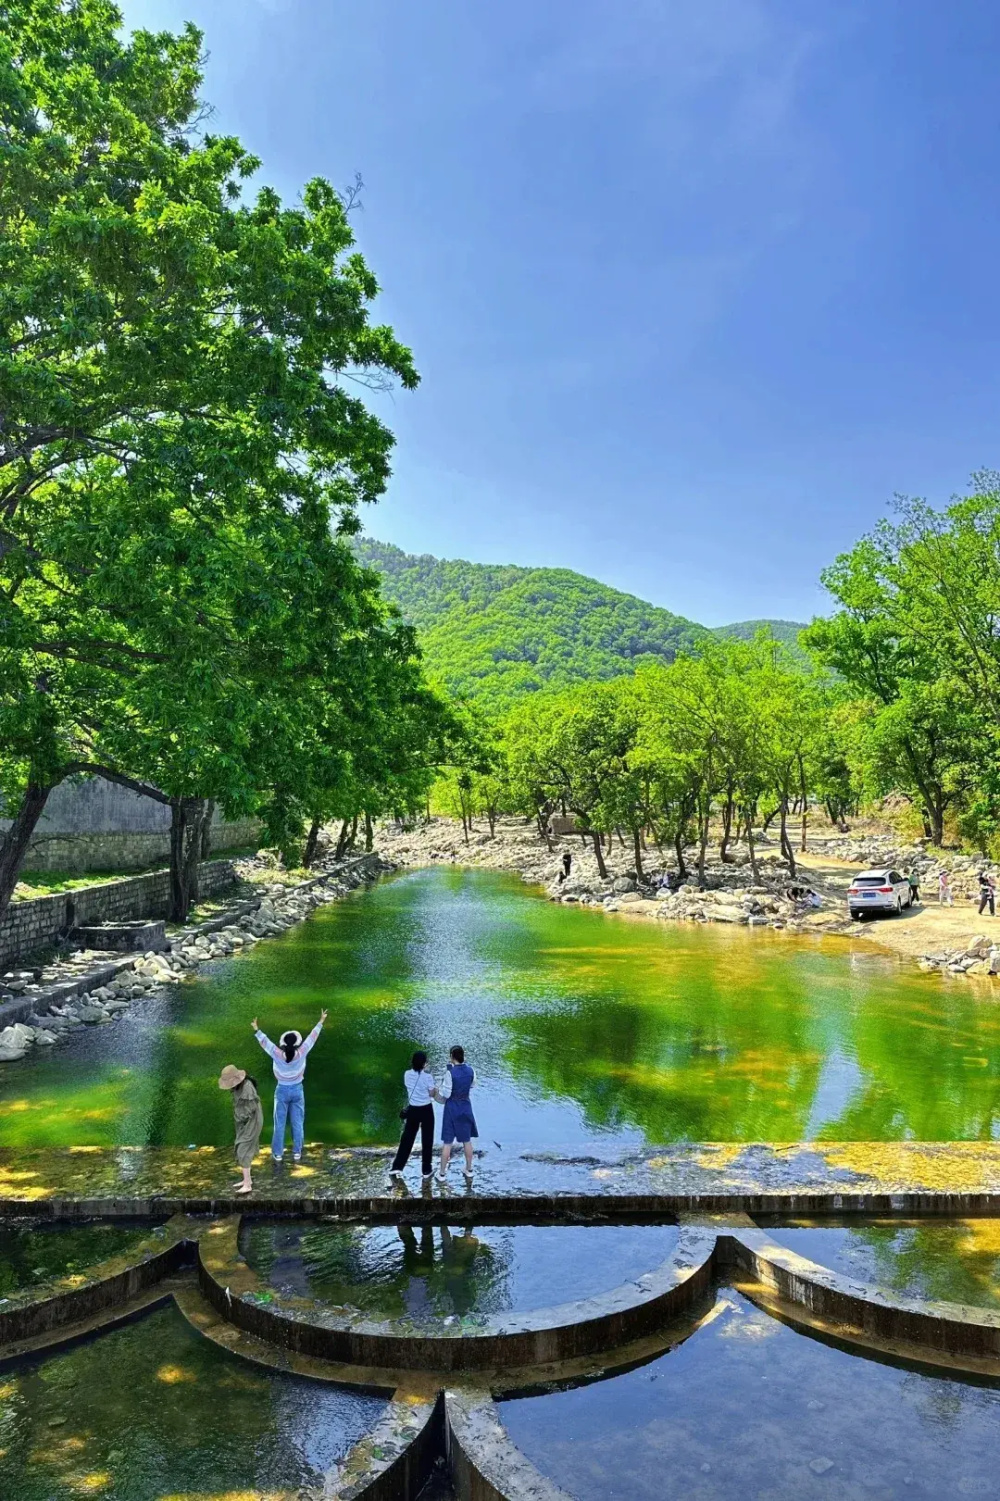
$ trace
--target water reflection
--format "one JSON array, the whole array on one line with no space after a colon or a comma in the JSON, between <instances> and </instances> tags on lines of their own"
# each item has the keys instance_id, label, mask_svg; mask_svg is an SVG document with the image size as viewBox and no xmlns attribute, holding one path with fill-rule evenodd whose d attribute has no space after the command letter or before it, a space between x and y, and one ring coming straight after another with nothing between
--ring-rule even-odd
<instances>
[{"instance_id":1,"label":"water reflection","mask_svg":"<svg viewBox=\"0 0 1000 1501\"><path fill-rule=\"evenodd\" d=\"M766 1224L770 1235L779 1243L823 1266L904 1297L960 1302L982 1307L1000 1307L1000 1220L988 1218L960 1220L926 1220L909 1224L898 1221L833 1223Z\"/></svg>"},{"instance_id":2,"label":"water reflection","mask_svg":"<svg viewBox=\"0 0 1000 1501\"><path fill-rule=\"evenodd\" d=\"M309 1063L306 1137L331 1143L391 1142L397 1134L402 1072L414 1047L425 1046L439 1072L453 1042L465 1044L479 1077L477 1110L484 1146L571 1146L600 1141L878 1139L988 1139L1000 1129L1000 1012L974 984L951 985L875 954L853 954L848 940L812 940L765 931L632 923L536 899L517 879L493 872L440 868L401 875L320 912L310 922L154 1002L144 1000L112 1028L91 1028L68 1045L0 1068L0 1144L225 1144L231 1140L231 1109L213 1083L222 1061L237 1061L258 1075L268 1105L272 1082L250 1036L249 1019L256 1013L270 1033L311 1024L320 1006L330 1006L330 1022Z\"/></svg>"},{"instance_id":3,"label":"water reflection","mask_svg":"<svg viewBox=\"0 0 1000 1501\"><path fill-rule=\"evenodd\" d=\"M602 1293L655 1267L670 1254L677 1239L676 1226L582 1226L496 1225L452 1227L446 1225L346 1226L248 1219L243 1226L240 1246L248 1262L277 1289L386 1318L434 1319L528 1310Z\"/></svg>"},{"instance_id":4,"label":"water reflection","mask_svg":"<svg viewBox=\"0 0 1000 1501\"><path fill-rule=\"evenodd\" d=\"M0 1297L69 1273L82 1273L99 1262L133 1249L150 1236L152 1227L131 1223L96 1222L95 1223L27 1221L0 1221Z\"/></svg>"},{"instance_id":5,"label":"water reflection","mask_svg":"<svg viewBox=\"0 0 1000 1501\"><path fill-rule=\"evenodd\" d=\"M383 1401L270 1372L230 1356L193 1332L172 1306L65 1352L0 1372L0 1495L13 1501L77 1501L81 1495L99 1495L110 1501L136 1501L185 1496L292 1496L301 1486L321 1483L324 1473L376 1422L386 1406Z\"/></svg>"},{"instance_id":6,"label":"water reflection","mask_svg":"<svg viewBox=\"0 0 1000 1501\"><path fill-rule=\"evenodd\" d=\"M723 1293L713 1319L682 1346L647 1366L584 1388L503 1402L500 1411L512 1437L542 1472L580 1501L682 1501L742 1501L751 1496L774 1501L860 1501L861 1497L893 1498L995 1495L1000 1451L1000 1394L998 1390L878 1364L809 1339L772 1320L733 1291Z\"/></svg>"}]
</instances>

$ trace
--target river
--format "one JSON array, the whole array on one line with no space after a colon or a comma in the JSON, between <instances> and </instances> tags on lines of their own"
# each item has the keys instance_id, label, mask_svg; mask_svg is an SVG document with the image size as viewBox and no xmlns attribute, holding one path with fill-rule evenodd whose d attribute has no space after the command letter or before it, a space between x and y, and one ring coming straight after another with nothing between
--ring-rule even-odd
<instances>
[{"instance_id":1,"label":"river","mask_svg":"<svg viewBox=\"0 0 1000 1501\"><path fill-rule=\"evenodd\" d=\"M424 1046L439 1070L452 1043L463 1043L478 1073L476 1105L485 1146L557 1148L699 1140L798 1140L983 1139L1000 1133L1000 1007L973 983L949 983L843 939L811 939L763 930L627 922L595 911L547 903L512 875L441 867L396 875L316 913L309 921L241 958L217 963L158 1000L141 1000L117 1024L89 1029L65 1045L0 1069L0 1145L226 1144L232 1135L231 1104L214 1083L223 1063L234 1062L256 1074L268 1107L271 1067L252 1039L253 1016L274 1038L289 1025L307 1032L324 1004L331 1014L307 1073L307 1139L339 1144L387 1143L397 1135L402 1071L414 1046Z\"/></svg>"}]
</instances>

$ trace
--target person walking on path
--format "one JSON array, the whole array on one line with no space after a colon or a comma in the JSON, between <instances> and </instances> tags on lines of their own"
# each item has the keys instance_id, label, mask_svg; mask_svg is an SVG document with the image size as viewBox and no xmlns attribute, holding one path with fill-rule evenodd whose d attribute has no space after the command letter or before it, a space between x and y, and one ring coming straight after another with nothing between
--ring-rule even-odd
<instances>
[{"instance_id":1,"label":"person walking on path","mask_svg":"<svg viewBox=\"0 0 1000 1501\"><path fill-rule=\"evenodd\" d=\"M907 878L910 890L910 905L920 904L919 877L915 871L911 871Z\"/></svg>"},{"instance_id":2,"label":"person walking on path","mask_svg":"<svg viewBox=\"0 0 1000 1501\"><path fill-rule=\"evenodd\" d=\"M470 1099L470 1092L475 1083L475 1070L465 1062L464 1048L455 1045L449 1054L451 1059L437 1096L444 1104L442 1127L442 1145L438 1181L445 1182L454 1141L463 1145L465 1160L465 1177L471 1182L473 1171L473 1153L472 1138L478 1138L478 1130Z\"/></svg>"},{"instance_id":3,"label":"person walking on path","mask_svg":"<svg viewBox=\"0 0 1000 1501\"><path fill-rule=\"evenodd\" d=\"M231 1091L235 1125L235 1158L242 1172L242 1182L236 1186L235 1192L245 1195L252 1192L251 1167L259 1149L263 1123L263 1111L255 1080L243 1070L231 1064L224 1066L218 1082L220 1089Z\"/></svg>"},{"instance_id":4,"label":"person walking on path","mask_svg":"<svg viewBox=\"0 0 1000 1501\"><path fill-rule=\"evenodd\" d=\"M328 1014L324 1008L316 1025L304 1041L299 1032L292 1030L285 1032L276 1046L259 1028L256 1017L251 1023L257 1042L272 1059L273 1072L276 1082L273 1111L272 1156L277 1163L283 1160L286 1123L290 1116L294 1161L299 1162L303 1151L305 1106L303 1083L307 1056L317 1040Z\"/></svg>"},{"instance_id":5,"label":"person walking on path","mask_svg":"<svg viewBox=\"0 0 1000 1501\"><path fill-rule=\"evenodd\" d=\"M404 1085L407 1096L407 1106L400 1112L403 1124L400 1143L389 1173L391 1181L401 1179L419 1131L421 1138L422 1175L425 1180L431 1178L433 1169L434 1115L432 1100L437 1096L433 1073L427 1067L427 1054L422 1049L413 1053L410 1069L404 1072Z\"/></svg>"},{"instance_id":6,"label":"person walking on path","mask_svg":"<svg viewBox=\"0 0 1000 1501\"><path fill-rule=\"evenodd\" d=\"M938 883L939 899L939 905L954 906L954 898L951 886L949 872L943 868L939 873Z\"/></svg>"},{"instance_id":7,"label":"person walking on path","mask_svg":"<svg viewBox=\"0 0 1000 1501\"><path fill-rule=\"evenodd\" d=\"M979 873L978 879L980 894L980 899L978 911L979 915L983 914L985 908L988 904L991 917L995 915L995 881L991 873L984 870Z\"/></svg>"}]
</instances>

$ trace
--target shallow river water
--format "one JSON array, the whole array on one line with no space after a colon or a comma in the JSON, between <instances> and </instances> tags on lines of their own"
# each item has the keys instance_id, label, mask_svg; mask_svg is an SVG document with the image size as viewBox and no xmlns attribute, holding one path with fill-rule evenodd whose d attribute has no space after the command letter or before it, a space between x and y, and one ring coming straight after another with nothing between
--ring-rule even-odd
<instances>
[{"instance_id":1,"label":"shallow river water","mask_svg":"<svg viewBox=\"0 0 1000 1501\"><path fill-rule=\"evenodd\" d=\"M340 1144L388 1142L397 1135L402 1071L414 1046L425 1046L439 1071L453 1042L464 1043L479 1075L476 1107L485 1144L552 1146L679 1140L982 1139L1000 1133L1000 1008L972 983L950 984L848 940L818 940L771 932L631 922L541 900L512 875L441 867L399 875L318 912L311 920L241 959L218 963L158 1001L141 1001L114 1026L90 1028L65 1045L0 1069L0 1144L225 1144L232 1139L231 1105L214 1083L222 1064L232 1061L256 1074L269 1114L271 1066L252 1039L253 1016L273 1037L291 1025L307 1031L325 1004L330 1022L308 1061L306 1138Z\"/></svg>"}]
</instances>

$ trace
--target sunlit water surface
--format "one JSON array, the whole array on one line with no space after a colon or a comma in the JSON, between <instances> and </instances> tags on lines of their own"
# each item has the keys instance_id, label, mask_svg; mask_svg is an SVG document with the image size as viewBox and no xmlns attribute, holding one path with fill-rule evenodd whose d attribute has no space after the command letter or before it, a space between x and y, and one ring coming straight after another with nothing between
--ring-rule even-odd
<instances>
[{"instance_id":1,"label":"sunlit water surface","mask_svg":"<svg viewBox=\"0 0 1000 1501\"><path fill-rule=\"evenodd\" d=\"M375 1316L421 1320L530 1310L604 1293L657 1267L675 1248L678 1232L675 1226L611 1225L588 1226L490 1225L472 1227L421 1225L338 1226L267 1221L245 1221L240 1246L249 1263L277 1289L364 1311Z\"/></svg>"},{"instance_id":2,"label":"sunlit water surface","mask_svg":"<svg viewBox=\"0 0 1000 1501\"><path fill-rule=\"evenodd\" d=\"M150 1236L151 1226L133 1223L52 1221L0 1221L0 1297L69 1274L80 1274L103 1261L130 1251Z\"/></svg>"},{"instance_id":3,"label":"sunlit water surface","mask_svg":"<svg viewBox=\"0 0 1000 1501\"><path fill-rule=\"evenodd\" d=\"M1000 1131L1000 1009L974 984L954 985L844 940L818 940L767 931L631 922L541 900L514 877L493 872L438 868L400 875L342 901L241 959L218 963L158 1001L140 1001L115 1025L87 1029L65 1045L0 1068L0 1144L226 1144L233 1134L230 1101L215 1085L222 1063L234 1062L257 1075L268 1112L272 1085L269 1062L253 1042L249 1021L256 1015L273 1037L289 1025L308 1030L323 1005L331 1018L307 1068L307 1137L338 1144L388 1142L398 1134L402 1071L414 1046L426 1047L439 1073L452 1043L464 1043L478 1074L476 1109L484 1145L545 1147L678 1140L987 1139Z\"/></svg>"},{"instance_id":4,"label":"sunlit water surface","mask_svg":"<svg viewBox=\"0 0 1000 1501\"><path fill-rule=\"evenodd\" d=\"M962 1220L925 1220L908 1224L892 1221L833 1224L802 1223L794 1226L766 1226L772 1239L822 1266L903 1297L958 1302L980 1307L1000 1308L1000 1221L991 1217Z\"/></svg>"},{"instance_id":5,"label":"sunlit water surface","mask_svg":"<svg viewBox=\"0 0 1000 1501\"><path fill-rule=\"evenodd\" d=\"M225 1498L295 1495L302 1485L320 1486L325 1473L380 1418L385 1401L272 1372L225 1353L190 1329L177 1310L169 1307L56 1356L0 1372L0 1496L11 1501L79 1501L80 1496L100 1496L105 1501L151 1501L155 1498Z\"/></svg>"},{"instance_id":6,"label":"sunlit water surface","mask_svg":"<svg viewBox=\"0 0 1000 1501\"><path fill-rule=\"evenodd\" d=\"M716 1308L716 1317L675 1350L646 1366L582 1388L501 1402L500 1413L512 1437L541 1471L579 1501L747 1501L747 1497L777 1501L853 1501L921 1497L996 1496L1000 1454L1000 1391L865 1360L797 1333L755 1309L737 1293L726 1290Z\"/></svg>"}]
</instances>

